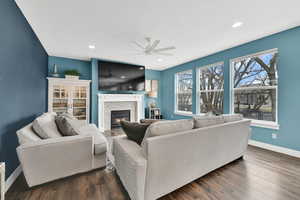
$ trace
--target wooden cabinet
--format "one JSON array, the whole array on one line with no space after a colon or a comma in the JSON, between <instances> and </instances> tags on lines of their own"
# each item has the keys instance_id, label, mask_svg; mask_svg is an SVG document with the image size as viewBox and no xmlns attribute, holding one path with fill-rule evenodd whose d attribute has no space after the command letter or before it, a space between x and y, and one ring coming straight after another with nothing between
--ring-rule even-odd
<instances>
[{"instance_id":1,"label":"wooden cabinet","mask_svg":"<svg viewBox=\"0 0 300 200\"><path fill-rule=\"evenodd\" d=\"M48 111L51 112L62 113L67 112L71 114L80 120L84 120L89 122L90 98L89 100L90 94L90 80L79 80L60 78L48 78Z\"/></svg>"}]
</instances>

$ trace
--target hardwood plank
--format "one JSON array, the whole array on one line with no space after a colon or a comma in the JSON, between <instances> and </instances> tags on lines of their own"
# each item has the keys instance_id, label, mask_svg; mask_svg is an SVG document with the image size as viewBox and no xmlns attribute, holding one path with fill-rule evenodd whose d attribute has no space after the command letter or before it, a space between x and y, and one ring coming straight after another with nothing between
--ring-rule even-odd
<instances>
[{"instance_id":1,"label":"hardwood plank","mask_svg":"<svg viewBox=\"0 0 300 200\"><path fill-rule=\"evenodd\" d=\"M249 146L247 153L244 157L218 169L182 187L159 199L160 200L254 200L268 199L281 200L300 200L300 159L262 149L255 147ZM19 176L6 195L6 200L63 200L67 199L74 200L130 200L129 195L123 187L119 178L115 172L107 172L102 169L101 169L77 175L32 188L28 188L23 175Z\"/></svg>"}]
</instances>

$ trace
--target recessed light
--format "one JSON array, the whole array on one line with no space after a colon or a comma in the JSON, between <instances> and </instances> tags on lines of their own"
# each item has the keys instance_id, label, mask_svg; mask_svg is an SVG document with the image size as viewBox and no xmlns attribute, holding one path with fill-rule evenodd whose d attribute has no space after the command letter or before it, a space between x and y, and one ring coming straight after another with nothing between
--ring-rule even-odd
<instances>
[{"instance_id":1,"label":"recessed light","mask_svg":"<svg viewBox=\"0 0 300 200\"><path fill-rule=\"evenodd\" d=\"M164 60L162 58L158 58L157 60L158 62L162 62Z\"/></svg>"},{"instance_id":2,"label":"recessed light","mask_svg":"<svg viewBox=\"0 0 300 200\"><path fill-rule=\"evenodd\" d=\"M125 79L127 77L123 75L119 77L122 79Z\"/></svg>"},{"instance_id":3,"label":"recessed light","mask_svg":"<svg viewBox=\"0 0 300 200\"><path fill-rule=\"evenodd\" d=\"M95 45L89 45L89 47L88 45L89 49L95 49L96 48Z\"/></svg>"},{"instance_id":4,"label":"recessed light","mask_svg":"<svg viewBox=\"0 0 300 200\"><path fill-rule=\"evenodd\" d=\"M237 28L242 26L243 24L243 22L235 22L232 26L233 28Z\"/></svg>"},{"instance_id":5,"label":"recessed light","mask_svg":"<svg viewBox=\"0 0 300 200\"><path fill-rule=\"evenodd\" d=\"M144 67L139 67L140 70L144 70Z\"/></svg>"}]
</instances>

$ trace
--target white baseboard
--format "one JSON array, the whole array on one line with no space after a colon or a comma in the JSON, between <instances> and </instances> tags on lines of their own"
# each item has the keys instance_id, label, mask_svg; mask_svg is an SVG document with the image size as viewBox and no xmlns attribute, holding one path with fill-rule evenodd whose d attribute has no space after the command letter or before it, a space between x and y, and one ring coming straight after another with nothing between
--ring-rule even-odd
<instances>
[{"instance_id":1,"label":"white baseboard","mask_svg":"<svg viewBox=\"0 0 300 200\"><path fill-rule=\"evenodd\" d=\"M265 149L280 153L287 154L287 155L295 157L300 158L300 151L298 151L291 149L283 147L273 145L261 142L260 142L253 140L249 140L248 144L250 145L259 147Z\"/></svg>"},{"instance_id":2,"label":"white baseboard","mask_svg":"<svg viewBox=\"0 0 300 200\"><path fill-rule=\"evenodd\" d=\"M5 186L5 192L9 191L8 190L18 177L21 173L22 171L21 165L19 165L8 178L6 181Z\"/></svg>"}]
</instances>

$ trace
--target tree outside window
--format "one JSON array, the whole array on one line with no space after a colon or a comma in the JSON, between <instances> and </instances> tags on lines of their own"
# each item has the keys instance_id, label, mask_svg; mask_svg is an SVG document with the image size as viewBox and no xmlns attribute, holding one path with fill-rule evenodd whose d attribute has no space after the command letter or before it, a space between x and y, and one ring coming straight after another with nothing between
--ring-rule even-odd
<instances>
[{"instance_id":1,"label":"tree outside window","mask_svg":"<svg viewBox=\"0 0 300 200\"><path fill-rule=\"evenodd\" d=\"M177 73L176 73L175 77L176 85L176 112L179 112L192 113L192 93L193 77L192 70L189 70Z\"/></svg>"},{"instance_id":2,"label":"tree outside window","mask_svg":"<svg viewBox=\"0 0 300 200\"><path fill-rule=\"evenodd\" d=\"M240 113L246 118L257 120L277 122L277 76L277 60L278 54L277 50L272 50L267 52L235 59L231 61L232 73L233 103L233 109L234 113Z\"/></svg>"},{"instance_id":3,"label":"tree outside window","mask_svg":"<svg viewBox=\"0 0 300 200\"><path fill-rule=\"evenodd\" d=\"M206 113L210 112L214 114L223 114L224 98L224 66L223 62L219 62L221 63L217 63L199 68L198 71L198 90L197 92L199 105L200 110L198 112L202 113Z\"/></svg>"}]
</instances>

